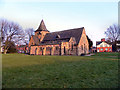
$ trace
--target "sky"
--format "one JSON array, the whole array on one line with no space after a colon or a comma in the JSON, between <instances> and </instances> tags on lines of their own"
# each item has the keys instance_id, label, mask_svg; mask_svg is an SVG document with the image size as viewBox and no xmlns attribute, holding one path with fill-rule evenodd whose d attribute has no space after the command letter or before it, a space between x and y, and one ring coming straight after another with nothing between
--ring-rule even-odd
<instances>
[{"instance_id":1,"label":"sky","mask_svg":"<svg viewBox=\"0 0 120 90\"><path fill-rule=\"evenodd\" d=\"M52 32L70 29L84 27L86 32L86 33L93 42L94 47L96 45L96 41L100 41L102 39L100 38L105 38L105 34L104 33L110 25L117 24L118 22L118 0L102 0L98 1L92 0L88 1L90 0L81 1L83 0L67 0L65 3L65 0L58 1L53 0L47 1L49 0L45 0L43 3L43 0L0 0L0 18L4 18L18 23L24 28L22 29L30 28L34 28L32 29L36 30L40 24L41 20L43 19L47 28L50 32Z\"/></svg>"}]
</instances>

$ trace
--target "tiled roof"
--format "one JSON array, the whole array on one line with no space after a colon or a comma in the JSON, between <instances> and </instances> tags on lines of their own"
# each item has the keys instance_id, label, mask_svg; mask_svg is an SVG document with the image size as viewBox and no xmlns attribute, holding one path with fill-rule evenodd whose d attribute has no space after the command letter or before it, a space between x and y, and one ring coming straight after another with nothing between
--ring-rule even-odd
<instances>
[{"instance_id":1,"label":"tiled roof","mask_svg":"<svg viewBox=\"0 0 120 90\"><path fill-rule=\"evenodd\" d=\"M43 41L43 42L50 41L62 40L71 39L69 38L74 37L76 40L77 45L78 44L82 34L82 32L84 28L83 26L82 28L78 28L66 30L57 32L47 33L44 38ZM59 36L59 37L58 38L58 36Z\"/></svg>"},{"instance_id":2,"label":"tiled roof","mask_svg":"<svg viewBox=\"0 0 120 90\"><path fill-rule=\"evenodd\" d=\"M98 45L102 43L103 41L96 41L96 45ZM104 41L106 43L110 45L111 45L113 44L106 41Z\"/></svg>"}]
</instances>

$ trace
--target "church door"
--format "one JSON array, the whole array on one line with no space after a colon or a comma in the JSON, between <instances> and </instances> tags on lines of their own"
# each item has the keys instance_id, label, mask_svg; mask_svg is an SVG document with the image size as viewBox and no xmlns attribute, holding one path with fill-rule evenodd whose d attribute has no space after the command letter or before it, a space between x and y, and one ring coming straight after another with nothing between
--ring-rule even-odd
<instances>
[{"instance_id":1,"label":"church door","mask_svg":"<svg viewBox=\"0 0 120 90\"><path fill-rule=\"evenodd\" d=\"M84 54L86 54L86 47L84 43Z\"/></svg>"},{"instance_id":2,"label":"church door","mask_svg":"<svg viewBox=\"0 0 120 90\"><path fill-rule=\"evenodd\" d=\"M64 46L64 55L66 55L66 50Z\"/></svg>"},{"instance_id":3,"label":"church door","mask_svg":"<svg viewBox=\"0 0 120 90\"><path fill-rule=\"evenodd\" d=\"M35 50L35 55L37 55L37 47Z\"/></svg>"},{"instance_id":4,"label":"church door","mask_svg":"<svg viewBox=\"0 0 120 90\"><path fill-rule=\"evenodd\" d=\"M50 47L50 55L52 55L52 47Z\"/></svg>"},{"instance_id":5,"label":"church door","mask_svg":"<svg viewBox=\"0 0 120 90\"><path fill-rule=\"evenodd\" d=\"M44 52L44 48L42 48L42 56Z\"/></svg>"}]
</instances>

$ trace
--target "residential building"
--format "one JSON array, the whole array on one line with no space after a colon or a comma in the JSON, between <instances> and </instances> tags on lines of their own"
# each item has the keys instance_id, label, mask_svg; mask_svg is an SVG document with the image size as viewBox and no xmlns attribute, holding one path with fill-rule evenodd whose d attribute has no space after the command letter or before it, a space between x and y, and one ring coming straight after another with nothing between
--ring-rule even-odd
<instances>
[{"instance_id":1,"label":"residential building","mask_svg":"<svg viewBox=\"0 0 120 90\"><path fill-rule=\"evenodd\" d=\"M105 38L101 39L101 41L97 41L96 44L96 48L97 52L112 52L112 45L106 41L105 42Z\"/></svg>"}]
</instances>

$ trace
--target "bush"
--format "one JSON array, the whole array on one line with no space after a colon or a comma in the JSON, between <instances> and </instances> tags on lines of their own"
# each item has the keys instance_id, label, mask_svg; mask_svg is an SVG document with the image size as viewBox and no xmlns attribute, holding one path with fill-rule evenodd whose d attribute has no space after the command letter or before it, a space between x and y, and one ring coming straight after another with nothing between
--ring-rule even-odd
<instances>
[{"instance_id":1,"label":"bush","mask_svg":"<svg viewBox=\"0 0 120 90\"><path fill-rule=\"evenodd\" d=\"M85 56L84 52L83 54L82 52L81 56Z\"/></svg>"},{"instance_id":2,"label":"bush","mask_svg":"<svg viewBox=\"0 0 120 90\"><path fill-rule=\"evenodd\" d=\"M16 47L14 43L15 42L10 42L9 47L7 53L16 53L17 52Z\"/></svg>"}]
</instances>

